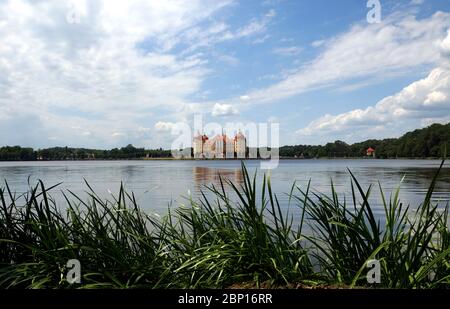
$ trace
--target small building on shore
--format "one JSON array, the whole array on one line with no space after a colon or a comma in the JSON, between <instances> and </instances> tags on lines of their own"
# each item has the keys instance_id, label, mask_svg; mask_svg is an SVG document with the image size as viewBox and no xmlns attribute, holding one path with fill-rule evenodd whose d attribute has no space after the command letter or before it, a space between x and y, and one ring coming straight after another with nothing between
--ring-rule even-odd
<instances>
[{"instance_id":1,"label":"small building on shore","mask_svg":"<svg viewBox=\"0 0 450 309\"><path fill-rule=\"evenodd\" d=\"M375 149L374 149L371 147L369 147L366 151L366 156L375 157Z\"/></svg>"}]
</instances>

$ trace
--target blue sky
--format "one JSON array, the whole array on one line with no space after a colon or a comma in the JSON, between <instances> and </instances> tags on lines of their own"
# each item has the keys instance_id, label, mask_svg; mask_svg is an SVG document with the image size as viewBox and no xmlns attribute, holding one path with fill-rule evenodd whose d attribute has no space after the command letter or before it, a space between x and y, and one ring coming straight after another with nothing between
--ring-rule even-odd
<instances>
[{"instance_id":1,"label":"blue sky","mask_svg":"<svg viewBox=\"0 0 450 309\"><path fill-rule=\"evenodd\" d=\"M171 130L181 122L191 125L194 115L202 114L205 122L280 123L280 144L321 144L339 139L350 143L370 138L398 137L408 130L423 127L435 122L450 123L450 3L446 0L427 0L381 1L381 23L369 23L365 17L369 11L364 0L331 1L327 0L302 1L288 0L245 1L230 0L118 1L94 0L48 1L8 0L0 3L0 145L19 145L36 147L63 146L106 148L122 146L130 143L148 148L169 147L174 139Z\"/></svg>"}]
</instances>

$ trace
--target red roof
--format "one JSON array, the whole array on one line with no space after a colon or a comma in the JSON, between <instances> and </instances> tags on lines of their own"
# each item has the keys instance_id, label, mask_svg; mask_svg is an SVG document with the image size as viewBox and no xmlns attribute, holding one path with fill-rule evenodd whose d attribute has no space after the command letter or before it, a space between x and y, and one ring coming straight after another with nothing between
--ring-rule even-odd
<instances>
[{"instance_id":1,"label":"red roof","mask_svg":"<svg viewBox=\"0 0 450 309\"><path fill-rule=\"evenodd\" d=\"M219 134L215 136L215 137L211 139L213 141L218 140L222 140L225 142L230 142L234 140L235 141L239 138L241 138L246 139L244 135L243 134L239 132L233 139L231 139L225 134ZM202 135L199 133L198 135L194 137L194 140L201 140L204 142L209 140L209 137L206 135Z\"/></svg>"},{"instance_id":2,"label":"red roof","mask_svg":"<svg viewBox=\"0 0 450 309\"><path fill-rule=\"evenodd\" d=\"M202 139L200 140L205 141L209 139L206 135L198 135L194 137L194 139L198 140Z\"/></svg>"},{"instance_id":3,"label":"red roof","mask_svg":"<svg viewBox=\"0 0 450 309\"><path fill-rule=\"evenodd\" d=\"M370 152L374 152L376 151L372 148L370 146L367 150L368 154Z\"/></svg>"}]
</instances>

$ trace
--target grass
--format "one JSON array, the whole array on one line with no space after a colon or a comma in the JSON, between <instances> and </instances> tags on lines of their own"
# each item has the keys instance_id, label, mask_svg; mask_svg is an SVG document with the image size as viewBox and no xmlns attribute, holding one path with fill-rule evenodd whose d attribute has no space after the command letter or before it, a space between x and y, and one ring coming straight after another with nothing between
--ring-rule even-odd
<instances>
[{"instance_id":1,"label":"grass","mask_svg":"<svg viewBox=\"0 0 450 309\"><path fill-rule=\"evenodd\" d=\"M280 206L277 195L272 192L270 177L263 176L262 186L256 183L256 174L251 176L243 164L244 183L238 186L228 180L220 179L220 185L208 187L200 200L189 199L186 207L170 208L167 216L159 218L147 214L138 207L134 196L121 187L117 196L109 200L99 197L86 182L88 198L84 199L69 191L64 191L65 203L59 206L50 193L56 186L46 188L41 181L24 195L15 195L6 182L0 190L0 288L221 288L241 285L259 287L330 287L370 287L366 281L367 261L375 258L381 262L381 283L375 287L398 288L450 288L450 231L448 225L448 205L443 209L432 203L432 194L441 166L432 181L422 204L413 209L402 204L399 198L400 186L388 199L379 184L386 218L383 223L375 218L370 202L371 187L364 190L349 170L352 181L352 195L350 201L340 200L331 182L332 194L311 193L309 183L305 189L293 184L288 200L296 205L292 212L287 212ZM78 259L81 264L81 284L70 285L66 279L66 262L71 259ZM312 232L303 231L307 225Z\"/></svg>"},{"instance_id":2,"label":"grass","mask_svg":"<svg viewBox=\"0 0 450 309\"><path fill-rule=\"evenodd\" d=\"M449 231L447 226L448 204L442 212L438 211L438 205L433 205L431 199L438 173L433 179L423 202L412 214L409 206L404 206L399 200L399 186L388 202L379 183L379 188L383 202L386 220L383 226L376 220L370 205L369 199L372 188L363 190L354 175L349 171L352 178L352 195L351 204L340 200L332 185L332 196L315 195L317 202L308 197L300 191L307 199L305 206L310 217L315 223L315 235L309 238L317 249L314 255L319 261L322 271L327 277L336 279L338 283L346 283L353 287L358 284L364 285L366 281L366 266L368 261L375 258L380 261L381 269L382 286L392 288L427 288L442 287L450 283L450 245L448 241Z\"/></svg>"}]
</instances>

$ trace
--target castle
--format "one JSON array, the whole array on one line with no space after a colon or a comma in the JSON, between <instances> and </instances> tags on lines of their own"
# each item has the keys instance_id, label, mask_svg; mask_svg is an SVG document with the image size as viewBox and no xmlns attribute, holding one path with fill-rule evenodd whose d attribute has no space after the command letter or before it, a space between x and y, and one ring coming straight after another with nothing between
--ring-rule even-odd
<instances>
[{"instance_id":1,"label":"castle","mask_svg":"<svg viewBox=\"0 0 450 309\"><path fill-rule=\"evenodd\" d=\"M221 158L219 159L228 158L239 158L243 159L246 158L246 146L247 141L244 135L239 131L232 139L223 133L214 137L210 139L208 136L200 134L194 137L193 142L193 146L194 158Z\"/></svg>"}]
</instances>

